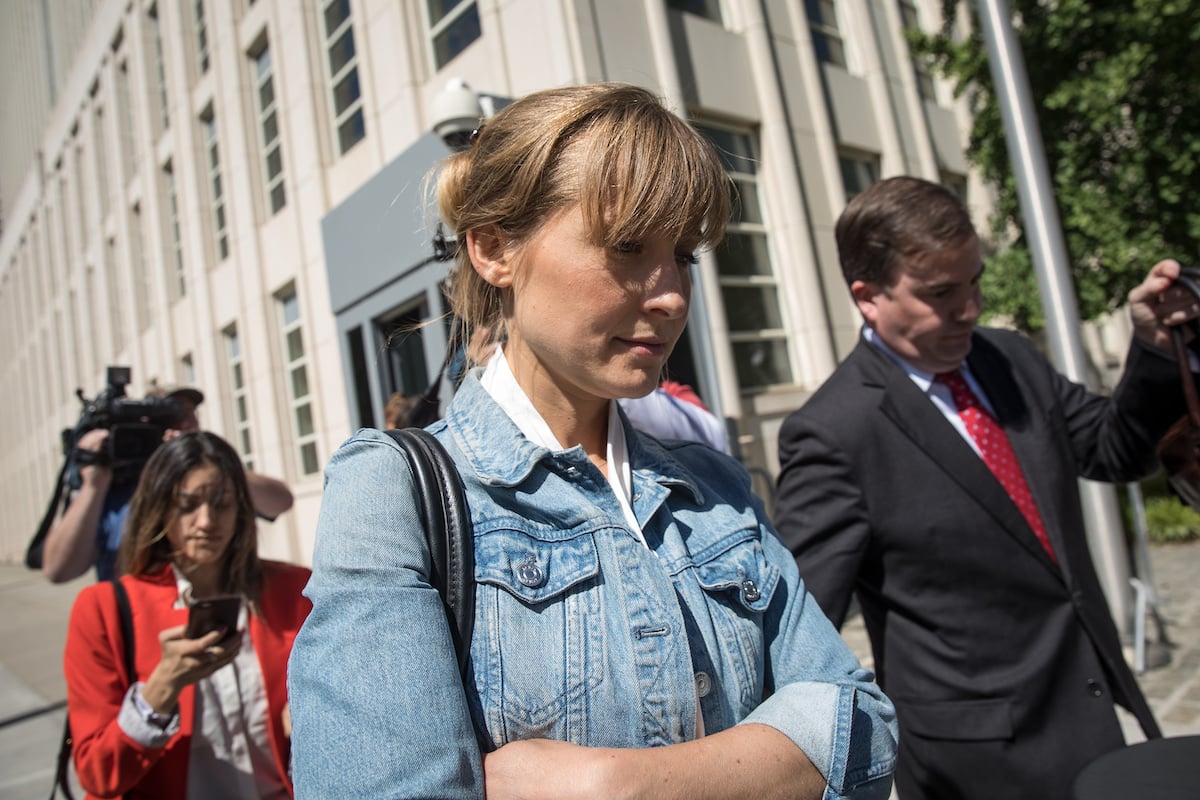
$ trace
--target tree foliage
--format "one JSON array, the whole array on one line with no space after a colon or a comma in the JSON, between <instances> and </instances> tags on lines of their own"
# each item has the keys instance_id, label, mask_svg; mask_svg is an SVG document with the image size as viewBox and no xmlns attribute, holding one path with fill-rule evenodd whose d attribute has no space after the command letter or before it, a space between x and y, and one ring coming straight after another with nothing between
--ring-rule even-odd
<instances>
[{"instance_id":1,"label":"tree foliage","mask_svg":"<svg viewBox=\"0 0 1200 800\"><path fill-rule=\"evenodd\" d=\"M1200 264L1200 1L1177 0L1010 0L1058 205L1082 317L1090 320L1120 305L1153 263L1169 255L1188 265ZM926 58L968 98L975 116L967 156L999 194L991 237L1003 247L990 261L983 286L990 312L1005 314L1026 330L1040 329L1043 320L1000 115L977 20L973 19L971 38L961 41L950 35L959 9L955 0L942 0L946 24L941 34L908 33L915 53Z\"/></svg>"}]
</instances>

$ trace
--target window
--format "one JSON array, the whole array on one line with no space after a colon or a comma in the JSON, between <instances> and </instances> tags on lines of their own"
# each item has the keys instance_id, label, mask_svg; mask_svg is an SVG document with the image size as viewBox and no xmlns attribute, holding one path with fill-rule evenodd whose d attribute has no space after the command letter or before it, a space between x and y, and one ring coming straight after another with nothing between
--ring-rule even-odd
<instances>
[{"instance_id":1,"label":"window","mask_svg":"<svg viewBox=\"0 0 1200 800\"><path fill-rule=\"evenodd\" d=\"M148 13L152 29L154 41L154 59L155 77L154 84L158 89L159 108L159 116L158 120L160 127L159 133L170 128L169 110L161 25L156 7L152 7Z\"/></svg>"},{"instance_id":2,"label":"window","mask_svg":"<svg viewBox=\"0 0 1200 800\"><path fill-rule=\"evenodd\" d=\"M213 242L218 261L224 261L229 255L229 246L221 167L218 143L218 134L215 117L210 106L201 117L201 122L211 190L211 202L213 221Z\"/></svg>"},{"instance_id":3,"label":"window","mask_svg":"<svg viewBox=\"0 0 1200 800\"><path fill-rule=\"evenodd\" d=\"M196 41L196 49L197 64L200 74L206 74L210 65L210 58L204 0L194 0L193 8L194 14L194 29Z\"/></svg>"},{"instance_id":4,"label":"window","mask_svg":"<svg viewBox=\"0 0 1200 800\"><path fill-rule=\"evenodd\" d=\"M234 442L247 470L253 470L254 460L248 406L248 396L244 368L244 358L236 325L231 325L224 332L227 366L230 377L232 409L232 416L235 425Z\"/></svg>"},{"instance_id":5,"label":"window","mask_svg":"<svg viewBox=\"0 0 1200 800\"><path fill-rule=\"evenodd\" d=\"M424 351L422 322L429 317L428 305L423 301L399 310L375 321L376 339L376 351L380 353L381 387L386 397L396 390L410 396L422 394L429 386L429 373Z\"/></svg>"},{"instance_id":6,"label":"window","mask_svg":"<svg viewBox=\"0 0 1200 800\"><path fill-rule=\"evenodd\" d=\"M845 68L847 65L842 37L838 24L835 4L835 0L805 0L805 6L810 27L814 49L819 61Z\"/></svg>"},{"instance_id":7,"label":"window","mask_svg":"<svg viewBox=\"0 0 1200 800\"><path fill-rule=\"evenodd\" d=\"M846 201L848 201L879 180L879 159L873 156L844 153L839 156L839 162Z\"/></svg>"},{"instance_id":8,"label":"window","mask_svg":"<svg viewBox=\"0 0 1200 800\"><path fill-rule=\"evenodd\" d=\"M753 136L747 131L697 124L697 128L713 142L736 188L734 211L725 239L715 252L719 286L726 317L739 386L744 391L793 381L786 335L778 298L778 283L770 257L765 216L758 193L757 163Z\"/></svg>"},{"instance_id":9,"label":"window","mask_svg":"<svg viewBox=\"0 0 1200 800\"><path fill-rule=\"evenodd\" d=\"M339 151L342 155L366 135L354 37L350 9L350 0L326 0L323 7L325 43L332 92L335 129Z\"/></svg>"},{"instance_id":10,"label":"window","mask_svg":"<svg viewBox=\"0 0 1200 800\"><path fill-rule=\"evenodd\" d=\"M919 95L922 100L934 101L936 99L934 83L927 66L924 60L914 55L911 59ZM913 0L899 0L899 6L902 26L906 30L920 30L920 20L918 10Z\"/></svg>"},{"instance_id":11,"label":"window","mask_svg":"<svg viewBox=\"0 0 1200 800\"><path fill-rule=\"evenodd\" d=\"M481 36L481 24L476 0L426 0L435 65L438 70L442 68Z\"/></svg>"},{"instance_id":12,"label":"window","mask_svg":"<svg viewBox=\"0 0 1200 800\"><path fill-rule=\"evenodd\" d=\"M668 0L667 4L669 8L709 19L719 23L723 23L720 0Z\"/></svg>"},{"instance_id":13,"label":"window","mask_svg":"<svg viewBox=\"0 0 1200 800\"><path fill-rule=\"evenodd\" d=\"M264 166L264 182L268 207L272 216L286 205L282 149L273 84L273 71L269 44L264 42L259 50L252 54L255 70L255 81L261 150Z\"/></svg>"},{"instance_id":14,"label":"window","mask_svg":"<svg viewBox=\"0 0 1200 800\"><path fill-rule=\"evenodd\" d=\"M277 301L283 346L283 360L287 377L287 389L293 422L298 461L303 475L315 474L319 469L313 409L307 370L307 360L303 340L300 306L294 289L289 289L277 297Z\"/></svg>"},{"instance_id":15,"label":"window","mask_svg":"<svg viewBox=\"0 0 1200 800\"><path fill-rule=\"evenodd\" d=\"M173 300L186 296L186 282L185 277L176 185L171 162L167 162L163 169L167 234L167 245L170 249L167 263L174 266L174 281L168 281L168 285L173 287Z\"/></svg>"}]
</instances>

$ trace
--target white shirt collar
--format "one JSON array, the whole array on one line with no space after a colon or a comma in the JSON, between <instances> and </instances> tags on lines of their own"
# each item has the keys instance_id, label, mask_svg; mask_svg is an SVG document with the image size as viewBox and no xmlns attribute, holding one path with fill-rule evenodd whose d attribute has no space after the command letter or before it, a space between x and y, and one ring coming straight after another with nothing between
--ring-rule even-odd
<instances>
[{"instance_id":1,"label":"white shirt collar","mask_svg":"<svg viewBox=\"0 0 1200 800\"><path fill-rule=\"evenodd\" d=\"M557 452L565 450L515 378L501 348L497 348L480 377L480 384L514 422L525 437L535 444ZM640 539L641 529L631 508L630 501L632 480L625 431L621 423L616 402L609 402L606 456L608 467L608 481L618 500L627 523Z\"/></svg>"}]
</instances>

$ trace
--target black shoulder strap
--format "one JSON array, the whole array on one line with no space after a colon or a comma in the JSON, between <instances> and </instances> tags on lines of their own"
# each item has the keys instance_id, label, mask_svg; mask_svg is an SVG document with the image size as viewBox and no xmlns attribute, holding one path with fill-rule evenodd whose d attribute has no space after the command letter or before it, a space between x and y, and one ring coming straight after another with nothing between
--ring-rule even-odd
<instances>
[{"instance_id":1,"label":"black shoulder strap","mask_svg":"<svg viewBox=\"0 0 1200 800\"><path fill-rule=\"evenodd\" d=\"M112 580L113 588L123 640L124 662L131 682L136 680L135 659L135 645L130 602L126 591L119 578Z\"/></svg>"},{"instance_id":2,"label":"black shoulder strap","mask_svg":"<svg viewBox=\"0 0 1200 800\"><path fill-rule=\"evenodd\" d=\"M474 612L474 539L463 486L456 465L439 441L432 435L419 428L386 431L397 442L408 458L413 472L413 483L419 505L432 562L431 580L442 596L454 641L461 675L467 677Z\"/></svg>"},{"instance_id":3,"label":"black shoulder strap","mask_svg":"<svg viewBox=\"0 0 1200 800\"><path fill-rule=\"evenodd\" d=\"M69 459L65 459L56 480L53 494L37 530L27 546L25 557L26 567L33 570L38 570L42 569L44 543L57 512L60 498L63 498L63 510L66 506L66 500L64 496L64 481L68 469Z\"/></svg>"},{"instance_id":4,"label":"black shoulder strap","mask_svg":"<svg viewBox=\"0 0 1200 800\"><path fill-rule=\"evenodd\" d=\"M131 683L136 679L134 655L135 651L131 609L127 593L119 578L111 580L121 629L124 660ZM69 714L64 721L64 730L56 765L56 778L49 800L54 800L55 793L60 791L67 800L74 800L68 776L68 769L73 748L73 740L70 729Z\"/></svg>"}]
</instances>

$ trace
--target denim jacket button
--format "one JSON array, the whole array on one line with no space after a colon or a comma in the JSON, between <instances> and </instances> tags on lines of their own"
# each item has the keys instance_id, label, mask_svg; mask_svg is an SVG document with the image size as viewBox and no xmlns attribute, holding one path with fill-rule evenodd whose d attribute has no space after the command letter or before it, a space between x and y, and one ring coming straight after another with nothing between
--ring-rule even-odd
<instances>
[{"instance_id":1,"label":"denim jacket button","mask_svg":"<svg viewBox=\"0 0 1200 800\"><path fill-rule=\"evenodd\" d=\"M538 588L545 582L545 574L535 561L529 559L522 563L517 570L517 576L520 582L525 586L529 588Z\"/></svg>"},{"instance_id":2,"label":"denim jacket button","mask_svg":"<svg viewBox=\"0 0 1200 800\"><path fill-rule=\"evenodd\" d=\"M695 684L697 696L701 698L705 697L711 692L711 678L705 671L695 673Z\"/></svg>"},{"instance_id":3,"label":"denim jacket button","mask_svg":"<svg viewBox=\"0 0 1200 800\"><path fill-rule=\"evenodd\" d=\"M751 579L747 578L742 581L741 589L744 600L749 603L753 603L760 599L761 593L755 582Z\"/></svg>"}]
</instances>

